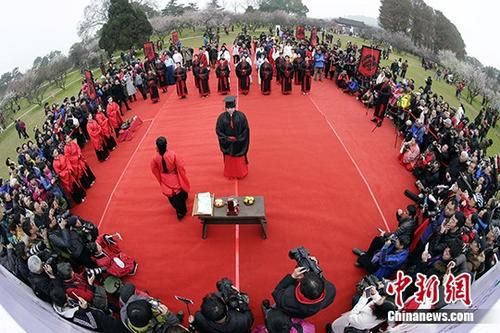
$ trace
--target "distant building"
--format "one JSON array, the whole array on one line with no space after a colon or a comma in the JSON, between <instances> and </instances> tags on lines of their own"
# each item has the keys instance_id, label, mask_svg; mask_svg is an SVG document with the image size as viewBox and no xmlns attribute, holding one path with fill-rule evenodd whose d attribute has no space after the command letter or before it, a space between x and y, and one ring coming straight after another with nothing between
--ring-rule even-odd
<instances>
[{"instance_id":1,"label":"distant building","mask_svg":"<svg viewBox=\"0 0 500 333\"><path fill-rule=\"evenodd\" d=\"M333 20L334 24L334 28L338 30L343 33L355 34L355 35L359 34L362 30L367 29L369 26L364 23L364 22L351 19L349 19L340 17L338 18Z\"/></svg>"}]
</instances>

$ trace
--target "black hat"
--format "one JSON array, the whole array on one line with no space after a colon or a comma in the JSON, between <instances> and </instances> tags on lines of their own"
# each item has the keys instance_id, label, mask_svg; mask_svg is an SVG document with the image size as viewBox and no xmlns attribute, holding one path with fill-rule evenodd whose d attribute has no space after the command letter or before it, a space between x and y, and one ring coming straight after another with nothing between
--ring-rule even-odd
<instances>
[{"instance_id":1,"label":"black hat","mask_svg":"<svg viewBox=\"0 0 500 333\"><path fill-rule=\"evenodd\" d=\"M232 108L236 107L236 97L234 96L226 96L224 100L226 109L227 108Z\"/></svg>"},{"instance_id":2,"label":"black hat","mask_svg":"<svg viewBox=\"0 0 500 333\"><path fill-rule=\"evenodd\" d=\"M134 327L141 328L146 326L153 317L151 306L146 300L138 300L130 303L127 307L127 315L130 322Z\"/></svg>"}]
</instances>

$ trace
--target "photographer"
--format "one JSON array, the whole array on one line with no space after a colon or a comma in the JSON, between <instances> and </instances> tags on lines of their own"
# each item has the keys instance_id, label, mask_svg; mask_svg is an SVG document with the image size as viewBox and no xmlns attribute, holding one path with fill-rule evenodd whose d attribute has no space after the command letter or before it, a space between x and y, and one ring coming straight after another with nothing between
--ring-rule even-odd
<instances>
[{"instance_id":1,"label":"photographer","mask_svg":"<svg viewBox=\"0 0 500 333\"><path fill-rule=\"evenodd\" d=\"M376 288L372 286L366 289L362 294L357 303L349 313L347 317L347 324L345 325L344 332L356 332L368 330L375 328L387 320L388 311L396 311L397 307L393 300L385 296L381 296L378 292ZM327 333L333 332L334 326L337 326L336 322L341 320L344 318L340 318L329 326L327 326Z\"/></svg>"},{"instance_id":2,"label":"photographer","mask_svg":"<svg viewBox=\"0 0 500 333\"><path fill-rule=\"evenodd\" d=\"M52 267L48 264L44 263L38 255L33 255L28 259L27 263L30 274L28 275L28 279L31 287L35 295L39 298L47 302L51 302L50 291L58 286L61 287L62 285L61 281L55 278Z\"/></svg>"},{"instance_id":3,"label":"photographer","mask_svg":"<svg viewBox=\"0 0 500 333\"><path fill-rule=\"evenodd\" d=\"M410 243L410 239L407 235L398 236L392 235L386 239L384 245L380 250L372 255L369 253L360 253L357 261L356 266L365 268L370 274L373 274L379 278L387 278L391 275L407 261L409 252L408 247Z\"/></svg>"},{"instance_id":4,"label":"photographer","mask_svg":"<svg viewBox=\"0 0 500 333\"><path fill-rule=\"evenodd\" d=\"M177 325L179 322L178 318L163 304L160 301L147 296L132 295L121 309L120 314L121 320L123 324L130 332L137 333L158 333L163 332L170 327Z\"/></svg>"},{"instance_id":5,"label":"photographer","mask_svg":"<svg viewBox=\"0 0 500 333\"><path fill-rule=\"evenodd\" d=\"M276 307L293 317L303 319L312 316L332 304L336 294L335 286L324 278L320 273L311 271L311 268L306 268L298 265L291 274L287 274L278 284L272 294L276 303ZM308 258L313 261L317 264L317 260L313 257Z\"/></svg>"},{"instance_id":6,"label":"photographer","mask_svg":"<svg viewBox=\"0 0 500 333\"><path fill-rule=\"evenodd\" d=\"M77 263L90 268L95 267L95 265L91 258L90 252L85 245L85 242L79 234L75 230L70 230L67 226L67 219L64 217L59 217L57 222L54 216L49 226L48 239L52 247L57 251L67 256L68 255Z\"/></svg>"},{"instance_id":7,"label":"photographer","mask_svg":"<svg viewBox=\"0 0 500 333\"><path fill-rule=\"evenodd\" d=\"M231 281L227 279L222 279L217 283L218 293L211 293L206 295L203 299L201 307L201 311L197 312L194 317L190 316L189 321L192 327L196 332L203 333L244 333L249 332L253 323L253 316L248 306L249 301L247 295L243 294L233 286Z\"/></svg>"}]
</instances>

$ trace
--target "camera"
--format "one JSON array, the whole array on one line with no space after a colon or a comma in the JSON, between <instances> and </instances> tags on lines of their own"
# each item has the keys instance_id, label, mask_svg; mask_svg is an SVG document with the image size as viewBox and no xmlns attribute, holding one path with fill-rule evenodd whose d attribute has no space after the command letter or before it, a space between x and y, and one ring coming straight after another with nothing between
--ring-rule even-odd
<instances>
[{"instance_id":1,"label":"camera","mask_svg":"<svg viewBox=\"0 0 500 333\"><path fill-rule=\"evenodd\" d=\"M298 266L306 268L309 271L322 276L322 270L316 262L310 258L310 252L302 246L291 249L289 252L289 258L296 261Z\"/></svg>"},{"instance_id":2,"label":"camera","mask_svg":"<svg viewBox=\"0 0 500 333\"><path fill-rule=\"evenodd\" d=\"M385 280L381 279L374 275L365 275L361 280L356 286L357 292L360 295L362 295L364 291L368 288L372 286L376 288L380 295L386 295L385 288L386 290L386 284Z\"/></svg>"},{"instance_id":3,"label":"camera","mask_svg":"<svg viewBox=\"0 0 500 333\"><path fill-rule=\"evenodd\" d=\"M222 278L221 280L217 281L216 286L222 298L227 305L229 309L233 309L239 312L245 312L249 310L249 299L248 295L240 292L232 287L234 286L231 280L227 278Z\"/></svg>"},{"instance_id":4,"label":"camera","mask_svg":"<svg viewBox=\"0 0 500 333\"><path fill-rule=\"evenodd\" d=\"M28 251L28 256L38 255L41 252L46 249L46 246L44 242L42 240L31 247Z\"/></svg>"},{"instance_id":5,"label":"camera","mask_svg":"<svg viewBox=\"0 0 500 333\"><path fill-rule=\"evenodd\" d=\"M106 271L106 268L102 267L97 267L99 268L94 268L86 269L85 272L86 277L88 278L93 275L96 276L100 275Z\"/></svg>"}]
</instances>

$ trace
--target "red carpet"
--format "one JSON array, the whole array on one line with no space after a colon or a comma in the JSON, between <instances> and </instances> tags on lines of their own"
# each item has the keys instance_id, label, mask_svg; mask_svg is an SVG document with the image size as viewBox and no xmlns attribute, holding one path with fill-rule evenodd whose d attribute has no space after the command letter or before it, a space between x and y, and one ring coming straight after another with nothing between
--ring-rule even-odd
<instances>
[{"instance_id":1,"label":"red carpet","mask_svg":"<svg viewBox=\"0 0 500 333\"><path fill-rule=\"evenodd\" d=\"M215 289L215 282L224 275L239 282L241 289L250 294L257 324L263 321L259 305L263 298L270 298L273 288L284 275L293 270L295 263L288 259L288 249L302 244L319 259L326 277L337 286L337 296L332 306L311 319L321 332L325 324L350 308L350 299L363 272L352 265L355 258L351 251L352 246L366 247L379 228L385 228L381 211L391 228L396 224L394 216L396 209L408 203L402 194L405 188L412 187L413 177L396 162L398 149L394 149L395 129L388 123L371 133L373 126L360 102L338 90L332 81L313 82L311 96L302 96L298 85L291 96L282 96L275 81L272 96L261 96L255 75L250 95L238 97L239 109L247 114L251 130L248 177L237 182L223 178L223 165L215 134L215 119L223 110L223 96L217 96L215 74L211 76L212 95L204 100L199 97L189 72L188 84L189 94L187 99L179 100L175 94L175 87L171 87L158 104L142 101L130 104L133 109L126 116L137 114L145 121L132 140L121 144L108 161L99 164L89 147L85 151L97 176L97 183L89 192L88 200L76 209L77 213L98 223L102 220L101 232L120 232L124 238L121 245L125 252L135 257L139 263L138 274L130 280L159 297L173 310L184 310L183 305L173 299L174 294L194 298L198 309L203 295ZM171 149L184 159L192 187L189 202L191 210L193 193L211 191L217 195L265 195L269 239L261 240L259 226L240 226L237 231L233 226L209 226L207 240L201 240L201 225L197 219L190 217L179 223L172 208L161 194L157 183L149 169L149 163L155 149L154 142L158 135L166 135ZM236 95L236 77L232 75L232 92Z\"/></svg>"}]
</instances>

